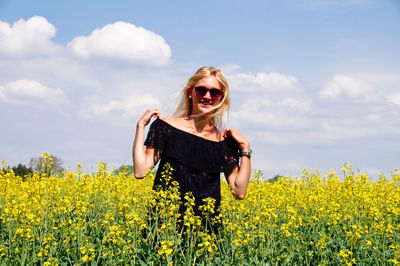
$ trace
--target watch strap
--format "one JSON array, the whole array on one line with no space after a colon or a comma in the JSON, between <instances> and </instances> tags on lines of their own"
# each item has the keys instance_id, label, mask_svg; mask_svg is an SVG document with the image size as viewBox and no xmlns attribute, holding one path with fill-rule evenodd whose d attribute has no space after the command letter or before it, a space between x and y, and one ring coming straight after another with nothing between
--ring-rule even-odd
<instances>
[{"instance_id":1,"label":"watch strap","mask_svg":"<svg viewBox=\"0 0 400 266\"><path fill-rule=\"evenodd\" d=\"M245 156L249 158L251 158L252 152L251 148L249 151L245 152L241 151L240 154L241 156Z\"/></svg>"}]
</instances>

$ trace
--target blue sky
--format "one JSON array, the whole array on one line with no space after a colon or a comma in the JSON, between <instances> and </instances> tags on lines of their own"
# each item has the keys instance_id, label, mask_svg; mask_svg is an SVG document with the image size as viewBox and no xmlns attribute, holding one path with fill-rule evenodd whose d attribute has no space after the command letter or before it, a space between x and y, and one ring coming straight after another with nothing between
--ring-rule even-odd
<instances>
[{"instance_id":1,"label":"blue sky","mask_svg":"<svg viewBox=\"0 0 400 266\"><path fill-rule=\"evenodd\" d=\"M47 151L63 159L65 167L73 168L79 161L88 169L95 167L100 160L116 166L131 163L131 146L137 120L146 108L154 106L161 108L163 116L171 114L177 94L194 71L205 64L221 68L230 82L232 97L230 125L238 128L250 139L254 153L253 170L261 169L267 177L277 174L300 176L303 168L327 170L331 168L339 169L345 161L375 178L381 170L389 175L395 167L399 167L400 105L400 1L355 0L209 1L196 2L192 1L38 1L0 0L0 118L2 122L0 158L12 165L28 162L30 157L37 156Z\"/></svg>"}]
</instances>

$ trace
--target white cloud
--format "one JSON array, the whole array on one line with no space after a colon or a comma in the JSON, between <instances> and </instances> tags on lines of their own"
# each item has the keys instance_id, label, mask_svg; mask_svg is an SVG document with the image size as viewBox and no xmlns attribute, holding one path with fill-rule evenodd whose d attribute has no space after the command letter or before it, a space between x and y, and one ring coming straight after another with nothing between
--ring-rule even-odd
<instances>
[{"instance_id":1,"label":"white cloud","mask_svg":"<svg viewBox=\"0 0 400 266\"><path fill-rule=\"evenodd\" d=\"M388 97L387 99L390 104L392 104L400 106L400 93L396 94L395 94Z\"/></svg>"},{"instance_id":2,"label":"white cloud","mask_svg":"<svg viewBox=\"0 0 400 266\"><path fill-rule=\"evenodd\" d=\"M290 145L305 144L313 146L316 145L325 145L332 146L340 145L341 141L353 139L353 140L357 139L366 138L382 134L384 130L378 129L372 126L355 126L351 127L347 126L340 126L325 122L321 122L318 126L316 121L312 121L316 124L314 128L310 128L302 130L285 130L283 131L278 128L269 127L262 130L253 131L252 134L256 140L268 143L282 145ZM397 131L392 131L393 133Z\"/></svg>"},{"instance_id":3,"label":"white cloud","mask_svg":"<svg viewBox=\"0 0 400 266\"><path fill-rule=\"evenodd\" d=\"M112 123L119 125L132 125L133 121L137 118L137 116L144 112L147 108L151 107L160 106L160 101L156 98L147 93L143 95L133 95L122 100L106 100L102 97L97 95L93 95L87 98L84 102L82 107L79 112L80 115L87 118L98 119L98 118L110 121Z\"/></svg>"},{"instance_id":4,"label":"white cloud","mask_svg":"<svg viewBox=\"0 0 400 266\"><path fill-rule=\"evenodd\" d=\"M387 136L388 138L392 135L399 134L400 130L398 127L392 126L380 127L373 123L363 125L349 126L344 126L335 124L332 120L331 122L323 122L313 131L309 131L304 133L297 141L300 143L308 143L312 145L317 144L332 145L336 145L341 143L341 141L347 140L358 141L378 136ZM354 118L355 121L358 118Z\"/></svg>"},{"instance_id":5,"label":"white cloud","mask_svg":"<svg viewBox=\"0 0 400 266\"><path fill-rule=\"evenodd\" d=\"M349 76L341 75L335 75L332 80L327 83L319 93L319 97L327 99L337 99L343 96L353 99L366 102L370 102L377 101L378 97L375 92L375 88L368 83Z\"/></svg>"},{"instance_id":6,"label":"white cloud","mask_svg":"<svg viewBox=\"0 0 400 266\"><path fill-rule=\"evenodd\" d=\"M53 104L61 103L65 100L65 96L62 90L58 88L53 89L45 86L34 80L30 80L23 79L11 82L10 82L0 87L0 101L9 103L22 104L38 102L45 102Z\"/></svg>"},{"instance_id":7,"label":"white cloud","mask_svg":"<svg viewBox=\"0 0 400 266\"><path fill-rule=\"evenodd\" d=\"M372 128L362 127L347 127L332 125L328 123L324 122L321 125L321 133L324 133L325 136L329 136L331 138L335 140L337 140L356 137L360 137L365 136L373 132L369 130Z\"/></svg>"},{"instance_id":8,"label":"white cloud","mask_svg":"<svg viewBox=\"0 0 400 266\"><path fill-rule=\"evenodd\" d=\"M241 68L240 65L236 64L227 64L220 66L221 71L225 74L226 73L230 73L240 71Z\"/></svg>"},{"instance_id":9,"label":"white cloud","mask_svg":"<svg viewBox=\"0 0 400 266\"><path fill-rule=\"evenodd\" d=\"M277 104L267 99L261 99L248 99L242 106L232 113L233 122L239 125L250 125L253 127L266 127L270 128L293 127L301 127L307 125L309 122L307 118L298 114L298 108L302 108L302 105L306 106L308 105L297 100L287 98ZM291 108L285 108L290 104L296 104L295 111Z\"/></svg>"},{"instance_id":10,"label":"white cloud","mask_svg":"<svg viewBox=\"0 0 400 266\"><path fill-rule=\"evenodd\" d=\"M371 114L367 116L370 121L378 121L382 119L382 116L379 114Z\"/></svg>"},{"instance_id":11,"label":"white cloud","mask_svg":"<svg viewBox=\"0 0 400 266\"><path fill-rule=\"evenodd\" d=\"M97 29L87 36L80 36L75 38L67 45L77 57L85 59L90 59L94 58L120 61L128 63L136 63L153 66L161 66L167 63L171 55L171 51L169 46L161 36L153 32L126 22L117 22Z\"/></svg>"},{"instance_id":12,"label":"white cloud","mask_svg":"<svg viewBox=\"0 0 400 266\"><path fill-rule=\"evenodd\" d=\"M296 89L297 79L292 76L288 76L275 72L268 72L270 73L263 72L259 72L255 74L249 73L230 73L228 70L227 77L230 83L230 87L234 90L246 92L254 91L277 92L288 91ZM237 70L236 68L232 70Z\"/></svg>"},{"instance_id":13,"label":"white cloud","mask_svg":"<svg viewBox=\"0 0 400 266\"><path fill-rule=\"evenodd\" d=\"M286 107L291 109L295 109L301 111L306 111L310 110L310 107L311 105L309 101L303 101L297 100L293 98L289 97L288 97L277 103L279 106Z\"/></svg>"},{"instance_id":14,"label":"white cloud","mask_svg":"<svg viewBox=\"0 0 400 266\"><path fill-rule=\"evenodd\" d=\"M254 134L254 138L263 142L269 143L282 145L293 144L293 138L286 135L284 136L281 132L275 133L277 132L271 132L264 130L260 131L253 131L252 134L253 136Z\"/></svg>"},{"instance_id":15,"label":"white cloud","mask_svg":"<svg viewBox=\"0 0 400 266\"><path fill-rule=\"evenodd\" d=\"M49 54L60 48L51 42L51 39L56 35L56 28L43 17L39 16L34 16L26 21L23 19L18 20L11 26L6 22L0 21L0 54L7 57L22 57L30 55L43 54Z\"/></svg>"}]
</instances>

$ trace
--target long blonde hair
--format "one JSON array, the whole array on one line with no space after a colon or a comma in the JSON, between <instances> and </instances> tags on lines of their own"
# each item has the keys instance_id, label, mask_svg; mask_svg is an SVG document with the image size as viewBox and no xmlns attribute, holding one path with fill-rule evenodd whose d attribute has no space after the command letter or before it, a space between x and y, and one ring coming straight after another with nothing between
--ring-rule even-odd
<instances>
[{"instance_id":1,"label":"long blonde hair","mask_svg":"<svg viewBox=\"0 0 400 266\"><path fill-rule=\"evenodd\" d=\"M189 79L186 85L182 91L180 96L180 100L176 109L174 113L173 112L173 117L184 117L192 115L192 100L189 96L189 92L195 85L198 81L206 77L213 76L218 80L224 93L223 97L220 101L218 105L214 107L212 111L216 110L212 115L212 122L214 126L220 130L224 130L227 124L228 116L230 105L230 101L229 86L227 81L225 77L219 69L210 66L208 67L202 67L196 71L196 73L191 77Z\"/></svg>"}]
</instances>

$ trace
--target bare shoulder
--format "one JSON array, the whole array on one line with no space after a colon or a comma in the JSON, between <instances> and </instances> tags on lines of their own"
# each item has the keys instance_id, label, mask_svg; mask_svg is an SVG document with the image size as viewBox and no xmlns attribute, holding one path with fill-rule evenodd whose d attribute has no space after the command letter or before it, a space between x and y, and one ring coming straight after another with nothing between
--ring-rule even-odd
<instances>
[{"instance_id":1,"label":"bare shoulder","mask_svg":"<svg viewBox=\"0 0 400 266\"><path fill-rule=\"evenodd\" d=\"M160 118L164 121L173 126L177 128L181 128L184 124L185 123L185 119L184 118L166 117L162 117L164 118Z\"/></svg>"},{"instance_id":2,"label":"bare shoulder","mask_svg":"<svg viewBox=\"0 0 400 266\"><path fill-rule=\"evenodd\" d=\"M165 117L160 117L160 119L168 123L174 123L172 122L176 119L175 118L167 116Z\"/></svg>"},{"instance_id":3,"label":"bare shoulder","mask_svg":"<svg viewBox=\"0 0 400 266\"><path fill-rule=\"evenodd\" d=\"M176 118L167 116L165 117L159 118L162 120L172 126L176 127Z\"/></svg>"},{"instance_id":4,"label":"bare shoulder","mask_svg":"<svg viewBox=\"0 0 400 266\"><path fill-rule=\"evenodd\" d=\"M192 130L193 128L192 121L189 120L184 117L163 117L162 120L175 128L179 129L180 130L185 131L189 133L193 134Z\"/></svg>"}]
</instances>

